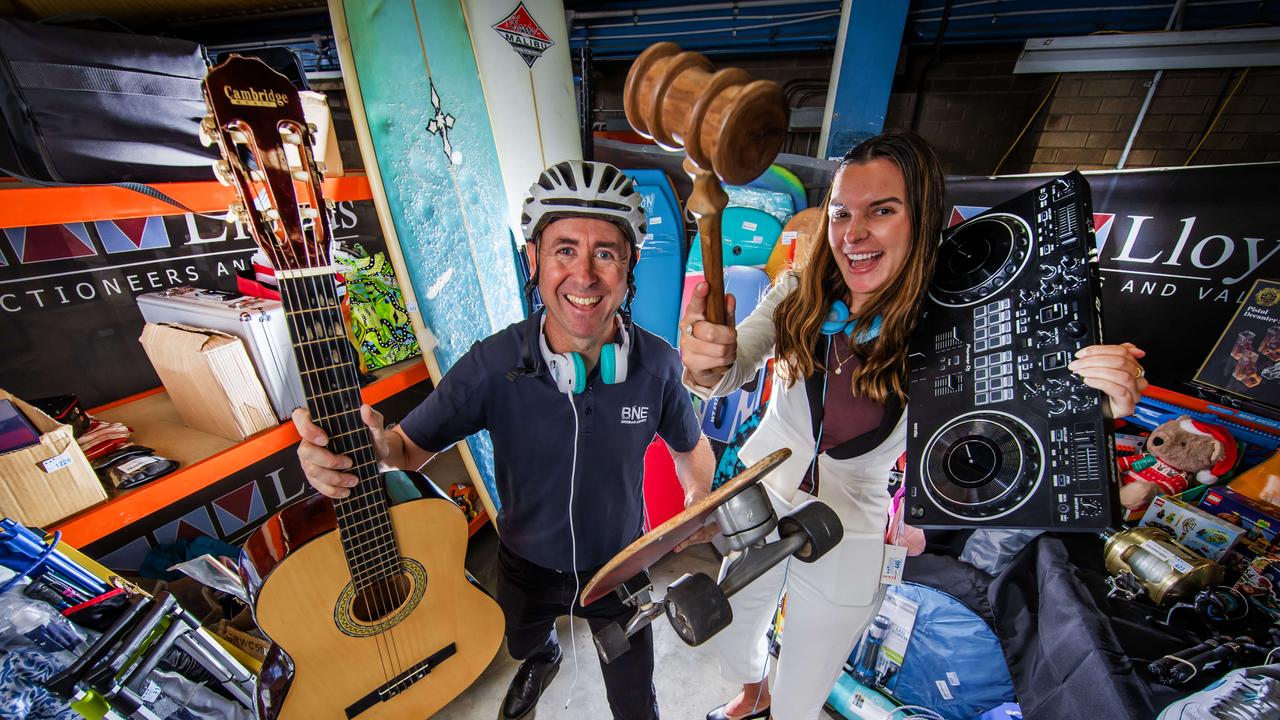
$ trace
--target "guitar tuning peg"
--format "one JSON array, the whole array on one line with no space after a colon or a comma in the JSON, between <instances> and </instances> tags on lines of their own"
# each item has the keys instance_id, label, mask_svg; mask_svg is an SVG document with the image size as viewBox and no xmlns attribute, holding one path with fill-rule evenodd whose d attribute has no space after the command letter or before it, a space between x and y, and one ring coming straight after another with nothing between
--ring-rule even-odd
<instances>
[{"instance_id":1,"label":"guitar tuning peg","mask_svg":"<svg viewBox=\"0 0 1280 720\"><path fill-rule=\"evenodd\" d=\"M315 165L317 173L323 177L327 171L327 164L321 161L316 161Z\"/></svg>"},{"instance_id":2,"label":"guitar tuning peg","mask_svg":"<svg viewBox=\"0 0 1280 720\"><path fill-rule=\"evenodd\" d=\"M302 135L299 133L287 130L281 130L281 137L284 143L295 145L302 145L303 141Z\"/></svg>"},{"instance_id":3,"label":"guitar tuning peg","mask_svg":"<svg viewBox=\"0 0 1280 720\"><path fill-rule=\"evenodd\" d=\"M265 174L260 170L250 170L250 177L252 181L260 183L265 182L266 178Z\"/></svg>"},{"instance_id":4,"label":"guitar tuning peg","mask_svg":"<svg viewBox=\"0 0 1280 720\"><path fill-rule=\"evenodd\" d=\"M300 208L300 213L303 218L308 219L317 219L320 215L319 211L315 208L309 206Z\"/></svg>"},{"instance_id":5,"label":"guitar tuning peg","mask_svg":"<svg viewBox=\"0 0 1280 720\"><path fill-rule=\"evenodd\" d=\"M333 212L336 208L336 202L329 198L325 198L324 201L328 210Z\"/></svg>"},{"instance_id":6,"label":"guitar tuning peg","mask_svg":"<svg viewBox=\"0 0 1280 720\"><path fill-rule=\"evenodd\" d=\"M237 222L248 222L247 213L243 203L237 202L229 206L229 213L225 216L224 221L228 224L234 224Z\"/></svg>"},{"instance_id":7,"label":"guitar tuning peg","mask_svg":"<svg viewBox=\"0 0 1280 720\"><path fill-rule=\"evenodd\" d=\"M297 170L292 173L293 179L299 182L309 182L311 178L310 174L304 170Z\"/></svg>"},{"instance_id":8,"label":"guitar tuning peg","mask_svg":"<svg viewBox=\"0 0 1280 720\"><path fill-rule=\"evenodd\" d=\"M229 163L225 160L219 160L213 164L214 173L218 181L224 186L231 186L235 180Z\"/></svg>"},{"instance_id":9,"label":"guitar tuning peg","mask_svg":"<svg viewBox=\"0 0 1280 720\"><path fill-rule=\"evenodd\" d=\"M248 144L248 137L243 131L233 130L230 133L231 140L235 143L240 144Z\"/></svg>"},{"instance_id":10,"label":"guitar tuning peg","mask_svg":"<svg viewBox=\"0 0 1280 720\"><path fill-rule=\"evenodd\" d=\"M279 211L275 208L269 208L265 211L264 215L268 218L274 221L280 219L280 215Z\"/></svg>"},{"instance_id":11,"label":"guitar tuning peg","mask_svg":"<svg viewBox=\"0 0 1280 720\"><path fill-rule=\"evenodd\" d=\"M313 136L318 135L318 126L314 123L307 123L307 129L309 133Z\"/></svg>"},{"instance_id":12,"label":"guitar tuning peg","mask_svg":"<svg viewBox=\"0 0 1280 720\"><path fill-rule=\"evenodd\" d=\"M204 147L212 147L214 143L213 135L216 131L216 127L212 116L205 116L201 121L199 125L198 132L199 140Z\"/></svg>"}]
</instances>

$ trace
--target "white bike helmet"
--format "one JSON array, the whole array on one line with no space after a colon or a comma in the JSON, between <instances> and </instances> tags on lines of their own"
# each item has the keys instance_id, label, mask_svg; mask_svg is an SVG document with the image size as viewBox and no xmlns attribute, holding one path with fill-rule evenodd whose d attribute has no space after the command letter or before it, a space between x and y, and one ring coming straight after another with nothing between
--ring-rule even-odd
<instances>
[{"instance_id":1,"label":"white bike helmet","mask_svg":"<svg viewBox=\"0 0 1280 720\"><path fill-rule=\"evenodd\" d=\"M631 263L635 263L637 254L635 250L646 232L646 217L641 204L641 198L630 179L611 164L588 161L565 161L547 168L531 188L523 206L522 229L526 241L534 242L546 225L555 220L566 217L582 217L608 220L619 226L630 241L633 250Z\"/></svg>"}]
</instances>

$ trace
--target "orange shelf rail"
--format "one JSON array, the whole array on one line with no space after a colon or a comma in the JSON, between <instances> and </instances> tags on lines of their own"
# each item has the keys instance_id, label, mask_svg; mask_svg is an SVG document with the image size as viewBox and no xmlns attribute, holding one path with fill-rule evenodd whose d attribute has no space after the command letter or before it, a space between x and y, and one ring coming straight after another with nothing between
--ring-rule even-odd
<instances>
[{"instance_id":1,"label":"orange shelf rail","mask_svg":"<svg viewBox=\"0 0 1280 720\"><path fill-rule=\"evenodd\" d=\"M181 214L181 210L167 203L124 188L108 186L45 187L11 186L0 185L0 228L36 226L95 220L108 220ZM153 187L197 212L218 212L226 210L236 199L234 188L211 182L155 183ZM363 174L325 179L323 190L325 197L335 201L372 200L372 191L366 178Z\"/></svg>"},{"instance_id":2,"label":"orange shelf rail","mask_svg":"<svg viewBox=\"0 0 1280 720\"><path fill-rule=\"evenodd\" d=\"M63 541L75 547L83 547L129 525L139 519L164 508L221 480L234 471L295 444L300 439L292 423L284 423L251 437L239 444L146 485L128 491L59 522L49 529L61 531ZM370 384L361 391L364 401L372 405L429 378L425 363L416 362L403 370Z\"/></svg>"},{"instance_id":3,"label":"orange shelf rail","mask_svg":"<svg viewBox=\"0 0 1280 720\"><path fill-rule=\"evenodd\" d=\"M468 528L468 537L472 536L480 529L489 522L489 518L484 508L480 508L477 516L469 521Z\"/></svg>"}]
</instances>

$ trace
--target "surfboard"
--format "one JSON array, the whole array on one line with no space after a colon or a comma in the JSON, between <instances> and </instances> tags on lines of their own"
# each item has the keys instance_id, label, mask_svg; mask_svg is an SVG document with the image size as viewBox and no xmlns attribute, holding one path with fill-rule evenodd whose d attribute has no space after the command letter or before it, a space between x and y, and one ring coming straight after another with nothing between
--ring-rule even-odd
<instances>
[{"instance_id":1,"label":"surfboard","mask_svg":"<svg viewBox=\"0 0 1280 720\"><path fill-rule=\"evenodd\" d=\"M475 342L523 318L521 291L512 251L508 196L462 1L458 0L419 0L391 3L370 3L330 0L329 7L354 122L384 234L398 276L405 279L406 301L432 378L436 383ZM460 450L487 512L495 522L500 505L494 482L492 443L486 432L471 436Z\"/></svg>"},{"instance_id":2,"label":"surfboard","mask_svg":"<svg viewBox=\"0 0 1280 720\"><path fill-rule=\"evenodd\" d=\"M723 443L729 443L740 425L761 405L764 390L766 370L762 368L753 380L743 387L722 397L713 398L708 402L703 415L703 432L707 437ZM724 268L726 293L732 293L736 299L735 312L735 324L742 322L754 309L770 288L769 277L759 268L740 266L729 266Z\"/></svg>"},{"instance_id":3,"label":"surfboard","mask_svg":"<svg viewBox=\"0 0 1280 720\"><path fill-rule=\"evenodd\" d=\"M519 245L524 245L520 225L521 207L530 187L546 167L562 161L583 159L565 13L562 0L461 0L498 157L506 199L507 222ZM420 8L442 3L419 1Z\"/></svg>"},{"instance_id":4,"label":"surfboard","mask_svg":"<svg viewBox=\"0 0 1280 720\"><path fill-rule=\"evenodd\" d=\"M646 213L648 232L641 242L640 257L635 270L636 295L632 305L632 315L636 324L663 338L674 347L677 343L681 296L685 269L685 225L673 184L664 171L651 169L623 170L635 183Z\"/></svg>"},{"instance_id":5,"label":"surfboard","mask_svg":"<svg viewBox=\"0 0 1280 720\"><path fill-rule=\"evenodd\" d=\"M784 227L765 267L766 272L772 281L776 281L777 277L781 272L804 263L812 250L810 246L814 240L818 231L825 219L820 208L809 208L799 212L788 221Z\"/></svg>"},{"instance_id":6,"label":"surfboard","mask_svg":"<svg viewBox=\"0 0 1280 720\"><path fill-rule=\"evenodd\" d=\"M791 171L781 166L773 164L759 177L747 184L748 186L791 195L794 212L798 212L809 207L806 190L801 180Z\"/></svg>"},{"instance_id":7,"label":"surfboard","mask_svg":"<svg viewBox=\"0 0 1280 720\"><path fill-rule=\"evenodd\" d=\"M794 201L790 194L749 186L741 186L725 185L724 189L729 198L728 206L748 207L765 211L777 219L779 223L784 224L795 214Z\"/></svg>"}]
</instances>

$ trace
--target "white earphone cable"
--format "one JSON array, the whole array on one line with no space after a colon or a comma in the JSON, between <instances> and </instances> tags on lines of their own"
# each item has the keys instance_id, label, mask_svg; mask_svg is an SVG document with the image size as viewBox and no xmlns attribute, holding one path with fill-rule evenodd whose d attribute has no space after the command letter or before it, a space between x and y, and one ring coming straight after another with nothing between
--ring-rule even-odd
<instances>
[{"instance_id":1,"label":"white earphone cable","mask_svg":"<svg viewBox=\"0 0 1280 720\"><path fill-rule=\"evenodd\" d=\"M565 393L570 405L574 421L574 438L571 467L568 508L571 545L572 566L571 570L574 580L574 593L570 601L569 614L569 631L574 664L574 678L569 691L564 708L568 708L579 678L579 667L576 646L576 636L573 625L574 610L580 591L580 582L578 576L576 549L576 540L573 507L576 473L576 465L579 436L579 421L576 406L573 400L573 394L571 390Z\"/></svg>"}]
</instances>

